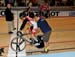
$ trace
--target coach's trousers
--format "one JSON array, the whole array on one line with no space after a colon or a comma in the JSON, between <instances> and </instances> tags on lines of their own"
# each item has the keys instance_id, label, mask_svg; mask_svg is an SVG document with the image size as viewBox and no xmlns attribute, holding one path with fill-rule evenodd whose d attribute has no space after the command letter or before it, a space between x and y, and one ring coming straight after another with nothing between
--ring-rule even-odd
<instances>
[{"instance_id":1,"label":"coach's trousers","mask_svg":"<svg viewBox=\"0 0 75 57\"><path fill-rule=\"evenodd\" d=\"M8 32L13 31L14 27L14 21L7 21L8 27Z\"/></svg>"}]
</instances>

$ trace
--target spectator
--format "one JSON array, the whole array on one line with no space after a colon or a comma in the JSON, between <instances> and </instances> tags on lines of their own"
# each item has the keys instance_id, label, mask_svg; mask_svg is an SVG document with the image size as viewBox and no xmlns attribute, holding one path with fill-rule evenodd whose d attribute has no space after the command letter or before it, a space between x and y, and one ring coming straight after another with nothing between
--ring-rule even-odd
<instances>
[{"instance_id":1,"label":"spectator","mask_svg":"<svg viewBox=\"0 0 75 57\"><path fill-rule=\"evenodd\" d=\"M67 6L74 6L74 0L67 0Z\"/></svg>"},{"instance_id":2,"label":"spectator","mask_svg":"<svg viewBox=\"0 0 75 57\"><path fill-rule=\"evenodd\" d=\"M18 6L26 6L26 4L24 0L16 0Z\"/></svg>"},{"instance_id":3,"label":"spectator","mask_svg":"<svg viewBox=\"0 0 75 57\"><path fill-rule=\"evenodd\" d=\"M32 0L32 6L38 6L38 0Z\"/></svg>"},{"instance_id":4,"label":"spectator","mask_svg":"<svg viewBox=\"0 0 75 57\"><path fill-rule=\"evenodd\" d=\"M19 1L21 2L21 6L26 6L25 0L21 0L23 1Z\"/></svg>"},{"instance_id":5,"label":"spectator","mask_svg":"<svg viewBox=\"0 0 75 57\"><path fill-rule=\"evenodd\" d=\"M9 3L13 6L14 6L15 0L8 0L9 2L7 3Z\"/></svg>"},{"instance_id":6,"label":"spectator","mask_svg":"<svg viewBox=\"0 0 75 57\"><path fill-rule=\"evenodd\" d=\"M8 1L7 0L3 0L5 1L5 7L7 5Z\"/></svg>"},{"instance_id":7,"label":"spectator","mask_svg":"<svg viewBox=\"0 0 75 57\"><path fill-rule=\"evenodd\" d=\"M5 15L8 26L8 33L10 34L14 33L11 31L15 29L14 26L14 17L12 12L11 11L11 3L10 5L8 2L7 7L5 10Z\"/></svg>"},{"instance_id":8,"label":"spectator","mask_svg":"<svg viewBox=\"0 0 75 57\"><path fill-rule=\"evenodd\" d=\"M27 4L27 6L31 6L29 7L33 6L36 7L34 6L38 6L38 1L36 0L29 0Z\"/></svg>"},{"instance_id":9,"label":"spectator","mask_svg":"<svg viewBox=\"0 0 75 57\"><path fill-rule=\"evenodd\" d=\"M51 6L55 6L55 0L50 0L49 6L50 5Z\"/></svg>"},{"instance_id":10,"label":"spectator","mask_svg":"<svg viewBox=\"0 0 75 57\"><path fill-rule=\"evenodd\" d=\"M43 18L44 17L48 18L50 8L49 4L45 1L43 5L42 3L40 6L40 14Z\"/></svg>"},{"instance_id":11,"label":"spectator","mask_svg":"<svg viewBox=\"0 0 75 57\"><path fill-rule=\"evenodd\" d=\"M0 6L4 6L4 1L2 0L0 0Z\"/></svg>"},{"instance_id":12,"label":"spectator","mask_svg":"<svg viewBox=\"0 0 75 57\"><path fill-rule=\"evenodd\" d=\"M1 0L0 2L0 6L2 6Z\"/></svg>"},{"instance_id":13,"label":"spectator","mask_svg":"<svg viewBox=\"0 0 75 57\"><path fill-rule=\"evenodd\" d=\"M32 5L32 0L28 0L27 2L27 6L31 7Z\"/></svg>"},{"instance_id":14,"label":"spectator","mask_svg":"<svg viewBox=\"0 0 75 57\"><path fill-rule=\"evenodd\" d=\"M55 0L55 6L61 6L62 5L61 0Z\"/></svg>"},{"instance_id":15,"label":"spectator","mask_svg":"<svg viewBox=\"0 0 75 57\"><path fill-rule=\"evenodd\" d=\"M5 0L5 5L6 7L9 2L12 6L14 6L15 0Z\"/></svg>"},{"instance_id":16,"label":"spectator","mask_svg":"<svg viewBox=\"0 0 75 57\"><path fill-rule=\"evenodd\" d=\"M62 0L62 6L67 6L67 0Z\"/></svg>"}]
</instances>

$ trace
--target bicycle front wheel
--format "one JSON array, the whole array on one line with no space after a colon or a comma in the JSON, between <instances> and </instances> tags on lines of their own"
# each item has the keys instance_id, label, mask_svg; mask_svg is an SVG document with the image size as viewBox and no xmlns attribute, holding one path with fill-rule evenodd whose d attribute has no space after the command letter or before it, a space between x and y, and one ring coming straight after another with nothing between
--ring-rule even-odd
<instances>
[{"instance_id":1,"label":"bicycle front wheel","mask_svg":"<svg viewBox=\"0 0 75 57\"><path fill-rule=\"evenodd\" d=\"M24 38L20 38L16 37L11 40L11 44L9 45L11 45L11 49L16 52L20 52L24 50L26 46L26 42Z\"/></svg>"}]
</instances>

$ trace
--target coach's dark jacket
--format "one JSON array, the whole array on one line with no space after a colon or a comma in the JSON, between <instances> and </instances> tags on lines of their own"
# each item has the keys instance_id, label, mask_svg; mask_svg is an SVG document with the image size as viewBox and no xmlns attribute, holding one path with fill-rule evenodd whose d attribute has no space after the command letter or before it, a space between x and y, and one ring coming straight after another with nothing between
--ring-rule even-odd
<instances>
[{"instance_id":1,"label":"coach's dark jacket","mask_svg":"<svg viewBox=\"0 0 75 57\"><path fill-rule=\"evenodd\" d=\"M6 8L5 11L6 22L7 21L13 21L14 17L13 16L13 12L12 14L11 9Z\"/></svg>"}]
</instances>

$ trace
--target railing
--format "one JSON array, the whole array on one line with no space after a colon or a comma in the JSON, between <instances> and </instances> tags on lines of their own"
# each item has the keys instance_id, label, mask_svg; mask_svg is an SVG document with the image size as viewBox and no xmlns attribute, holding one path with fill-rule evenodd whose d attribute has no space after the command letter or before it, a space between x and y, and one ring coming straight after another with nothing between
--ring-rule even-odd
<instances>
[{"instance_id":1,"label":"railing","mask_svg":"<svg viewBox=\"0 0 75 57\"><path fill-rule=\"evenodd\" d=\"M72 11L70 10L75 11L75 6L54 6L50 8L52 9L50 10L59 11L66 11L64 10L68 11L70 11L68 10ZM23 10L27 8L28 7L12 7L12 10ZM32 10L37 11L39 10L39 7L32 7ZM0 7L0 10L3 10L7 7Z\"/></svg>"}]
</instances>

